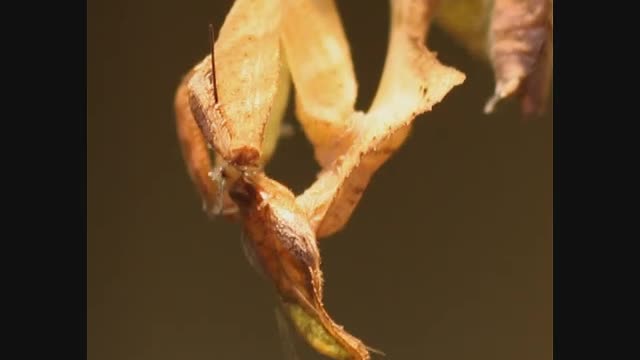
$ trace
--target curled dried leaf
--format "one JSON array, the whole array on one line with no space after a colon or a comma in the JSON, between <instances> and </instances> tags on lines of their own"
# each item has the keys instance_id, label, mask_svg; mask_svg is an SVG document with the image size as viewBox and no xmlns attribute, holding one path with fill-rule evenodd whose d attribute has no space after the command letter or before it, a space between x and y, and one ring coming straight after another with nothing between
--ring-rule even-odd
<instances>
[{"instance_id":1,"label":"curled dried leaf","mask_svg":"<svg viewBox=\"0 0 640 360\"><path fill-rule=\"evenodd\" d=\"M432 106L441 101L450 90L464 81L465 77L461 72L441 64L433 53L427 50L424 44L431 14L428 1L398 0L392 2L392 19L389 49L380 86L370 110L365 114L356 114L353 121L357 136L347 153L340 157L327 169L323 170L315 183L301 195L297 199L298 204L306 211L318 238L326 237L343 228L361 197L373 174L401 145L409 133L411 124L417 115L431 110Z\"/></svg>"},{"instance_id":2,"label":"curled dried leaf","mask_svg":"<svg viewBox=\"0 0 640 360\"><path fill-rule=\"evenodd\" d=\"M333 359L352 359L352 357L346 349L332 336L318 319L313 314L306 311L299 305L291 303L283 303L284 308L295 328L313 348L317 349L321 353Z\"/></svg>"},{"instance_id":3,"label":"curled dried leaf","mask_svg":"<svg viewBox=\"0 0 640 360\"><path fill-rule=\"evenodd\" d=\"M357 94L357 85L354 73L350 50L334 0L283 0L282 39L287 59L295 86L296 98L296 114L303 127L306 135L314 146L316 159L323 166L327 165L349 144L350 126L349 118L353 112Z\"/></svg>"},{"instance_id":4,"label":"curled dried leaf","mask_svg":"<svg viewBox=\"0 0 640 360\"><path fill-rule=\"evenodd\" d=\"M191 107L195 118L206 139L214 148L216 153L223 158L226 163L238 167L261 167L262 149L266 124L270 117L276 95L280 73L280 47L279 43L280 15L280 1L237 0L234 4L226 18L215 46L216 71L217 100L213 95L211 56L207 56L203 61L194 68L194 74L188 83Z\"/></svg>"},{"instance_id":5,"label":"curled dried leaf","mask_svg":"<svg viewBox=\"0 0 640 360\"><path fill-rule=\"evenodd\" d=\"M313 275L308 269L319 268L319 254L315 240L315 235L309 226L306 218L295 204L295 198L291 191L276 181L269 179L263 172L252 174L244 174L229 189L230 196L239 207L244 228L249 240L253 243L254 257L262 270L273 282L281 295L287 298L294 298L299 294L303 294L305 298L310 298L313 291L312 281Z\"/></svg>"},{"instance_id":6,"label":"curled dried leaf","mask_svg":"<svg viewBox=\"0 0 640 360\"><path fill-rule=\"evenodd\" d=\"M285 133L292 131L282 123L288 103L291 84L291 77L287 66L285 56L280 56L281 63L276 93L273 106L266 125L264 133L264 139L262 145L261 165L266 165L273 155L277 147L278 141Z\"/></svg>"},{"instance_id":7,"label":"curled dried leaf","mask_svg":"<svg viewBox=\"0 0 640 360\"><path fill-rule=\"evenodd\" d=\"M492 65L496 84L494 94L487 102L484 109L485 113L491 113L501 100L518 95L521 101L522 110L525 115L543 112L546 108L551 85L553 40L553 0L448 0L439 2L436 18L437 23L476 57L489 61Z\"/></svg>"},{"instance_id":8,"label":"curled dried leaf","mask_svg":"<svg viewBox=\"0 0 640 360\"><path fill-rule=\"evenodd\" d=\"M296 205L294 194L284 186L261 173L243 175L231 187L229 193L240 209L247 238L248 255L251 263L258 266L258 271L266 275L276 287L287 313L297 329L307 342L319 352L337 359L347 359L364 360L369 358L366 346L335 323L326 312L322 303L323 281L320 266L320 257L315 236L303 211Z\"/></svg>"},{"instance_id":9,"label":"curled dried leaf","mask_svg":"<svg viewBox=\"0 0 640 360\"><path fill-rule=\"evenodd\" d=\"M552 62L552 0L495 0L492 15L489 36L489 52L496 80L495 92L485 106L485 112L490 114L499 101L515 94L520 94L522 101L523 112L527 114L543 111L547 101Z\"/></svg>"}]
</instances>

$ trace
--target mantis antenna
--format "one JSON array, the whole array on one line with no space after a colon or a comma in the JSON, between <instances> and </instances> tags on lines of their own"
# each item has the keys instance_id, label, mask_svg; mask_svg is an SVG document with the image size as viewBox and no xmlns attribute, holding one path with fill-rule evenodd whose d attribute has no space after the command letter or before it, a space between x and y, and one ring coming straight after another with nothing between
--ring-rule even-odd
<instances>
[{"instance_id":1,"label":"mantis antenna","mask_svg":"<svg viewBox=\"0 0 640 360\"><path fill-rule=\"evenodd\" d=\"M211 46L211 60L212 72L211 70L212 77L212 81L213 93L215 101L218 104L219 100L217 89L216 71L215 64L215 33L213 25L209 23L210 48Z\"/></svg>"}]
</instances>

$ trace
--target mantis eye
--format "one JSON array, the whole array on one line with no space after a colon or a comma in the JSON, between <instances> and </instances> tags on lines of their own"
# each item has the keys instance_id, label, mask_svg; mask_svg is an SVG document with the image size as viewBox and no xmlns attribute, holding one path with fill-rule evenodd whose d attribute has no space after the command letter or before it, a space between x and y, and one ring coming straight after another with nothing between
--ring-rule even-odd
<instances>
[{"instance_id":1,"label":"mantis eye","mask_svg":"<svg viewBox=\"0 0 640 360\"><path fill-rule=\"evenodd\" d=\"M245 182L239 179L229 190L229 195L232 200L241 208L248 208L256 201L257 197L257 193L255 189L252 185Z\"/></svg>"}]
</instances>

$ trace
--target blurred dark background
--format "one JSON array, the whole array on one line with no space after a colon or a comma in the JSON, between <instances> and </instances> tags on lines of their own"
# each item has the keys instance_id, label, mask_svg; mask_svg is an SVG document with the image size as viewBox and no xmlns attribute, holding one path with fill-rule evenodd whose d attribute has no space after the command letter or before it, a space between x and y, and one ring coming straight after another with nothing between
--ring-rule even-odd
<instances>
[{"instance_id":1,"label":"blurred dark background","mask_svg":"<svg viewBox=\"0 0 640 360\"><path fill-rule=\"evenodd\" d=\"M384 350L390 360L418 359L535 360L552 358L552 110L538 120L522 121L516 103L503 103L492 117L481 113L494 85L489 65L472 60L463 49L436 28L432 32L428 46L439 53L440 60L467 73L467 82L453 90L433 111L417 119L413 134L401 150L375 175L346 230L320 243L326 281L325 304L336 321L371 346ZM212 21L219 29L232 1L154 1L92 0L88 2L88 225L87 339L89 360L126 359L286 359L274 314L275 300L270 288L247 263L241 250L239 226L222 220L208 221L186 173L176 139L172 101L179 78L209 50L207 26ZM359 109L367 108L379 81L387 45L388 1L338 1L350 43L359 84ZM285 121L295 125L296 136L281 141L268 173L299 192L311 183L317 170L311 149L292 114L291 105ZM294 338L301 360L323 359Z\"/></svg>"}]
</instances>

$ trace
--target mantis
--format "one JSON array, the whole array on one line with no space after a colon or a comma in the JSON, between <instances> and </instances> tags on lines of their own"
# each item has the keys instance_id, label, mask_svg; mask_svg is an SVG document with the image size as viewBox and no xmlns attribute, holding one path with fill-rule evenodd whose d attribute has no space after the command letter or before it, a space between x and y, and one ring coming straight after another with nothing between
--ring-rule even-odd
<instances>
[{"instance_id":1,"label":"mantis","mask_svg":"<svg viewBox=\"0 0 640 360\"><path fill-rule=\"evenodd\" d=\"M345 227L376 171L391 157L407 138L416 117L429 111L466 78L462 72L441 63L425 45L430 25L435 14L437 1L421 0L390 0L391 19L389 42L382 77L372 105L364 111L355 109L357 86L348 42L334 0L236 0L228 13L216 40L211 27L211 52L185 75L176 92L174 103L178 136L189 176L200 194L205 211L212 216L222 216L241 225L246 235L246 249L249 260L274 286L286 315L297 331L316 351L334 359L366 360L374 350L335 322L323 305L323 280L319 247L322 241ZM285 185L269 177L264 168L275 152L284 111L292 91L295 96L296 116L313 147L315 159L322 168L316 179L303 193L295 194Z\"/></svg>"}]
</instances>

